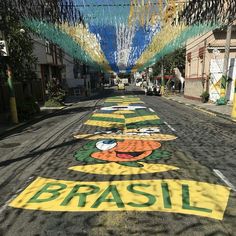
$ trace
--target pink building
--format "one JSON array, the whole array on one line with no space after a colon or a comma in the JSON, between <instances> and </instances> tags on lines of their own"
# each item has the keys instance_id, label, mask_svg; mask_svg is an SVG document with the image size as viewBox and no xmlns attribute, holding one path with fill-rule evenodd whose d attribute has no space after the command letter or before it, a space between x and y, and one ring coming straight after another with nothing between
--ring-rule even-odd
<instances>
[{"instance_id":1,"label":"pink building","mask_svg":"<svg viewBox=\"0 0 236 236\"><path fill-rule=\"evenodd\" d=\"M185 82L185 89L184 96L188 98L195 99L199 99L203 91L208 91L210 94L210 100L215 101L219 98L220 90L220 79L222 75L224 58L225 51L226 35L226 30L218 30L212 31L191 39L187 41L186 50L186 59ZM230 50L230 56L228 73L227 92L227 98L230 102L233 100L234 82L236 75L236 29L234 25L232 35Z\"/></svg>"}]
</instances>

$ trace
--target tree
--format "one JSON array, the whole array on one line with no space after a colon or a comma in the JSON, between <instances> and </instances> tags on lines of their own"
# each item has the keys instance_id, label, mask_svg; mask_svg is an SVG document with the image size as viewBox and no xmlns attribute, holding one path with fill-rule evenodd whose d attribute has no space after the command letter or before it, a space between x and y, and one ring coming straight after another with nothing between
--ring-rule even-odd
<instances>
[{"instance_id":1,"label":"tree","mask_svg":"<svg viewBox=\"0 0 236 236\"><path fill-rule=\"evenodd\" d=\"M181 48L176 50L172 53L168 54L167 55L163 57L164 69L166 75L169 75L174 74L173 70L176 66L184 75L185 66L185 62L186 50L185 48ZM162 61L159 61L154 65L153 70L154 72L152 73L156 76L161 74L161 71Z\"/></svg>"},{"instance_id":2,"label":"tree","mask_svg":"<svg viewBox=\"0 0 236 236\"><path fill-rule=\"evenodd\" d=\"M10 66L12 68L14 80L21 81L31 80L36 78L36 74L33 69L33 66L37 63L37 58L33 54L33 42L31 38L30 33L27 29L25 29L16 13L9 9L1 13L2 19L1 26L0 24L1 29L4 33L6 42L8 46L9 57L4 59L3 61L7 62Z\"/></svg>"}]
</instances>

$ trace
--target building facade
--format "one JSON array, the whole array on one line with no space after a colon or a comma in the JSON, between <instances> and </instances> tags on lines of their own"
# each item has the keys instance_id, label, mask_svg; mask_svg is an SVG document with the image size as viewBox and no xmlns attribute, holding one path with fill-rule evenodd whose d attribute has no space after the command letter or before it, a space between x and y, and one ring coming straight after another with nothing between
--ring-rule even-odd
<instances>
[{"instance_id":1,"label":"building facade","mask_svg":"<svg viewBox=\"0 0 236 236\"><path fill-rule=\"evenodd\" d=\"M186 50L186 57L185 80L185 87L184 96L191 99L201 99L201 95L204 91L208 91L210 95L210 100L215 101L220 98L220 80L222 76L225 51L226 35L226 30L219 29L209 32L197 37L191 39L187 41ZM236 32L235 27L233 27L231 39L228 74L227 79L227 92L226 96L228 101L232 101L233 99L234 81L236 77Z\"/></svg>"},{"instance_id":2,"label":"building facade","mask_svg":"<svg viewBox=\"0 0 236 236\"><path fill-rule=\"evenodd\" d=\"M53 78L57 78L62 86L67 91L69 95L82 96L88 96L91 92L91 87L90 76L88 72L87 66L84 65L78 61L74 60L70 55L66 53L60 48L56 45L44 39L33 36L34 44L34 53L38 60L36 68L37 77L41 80L43 89L44 97L46 97L45 91L46 91L48 81Z\"/></svg>"}]
</instances>

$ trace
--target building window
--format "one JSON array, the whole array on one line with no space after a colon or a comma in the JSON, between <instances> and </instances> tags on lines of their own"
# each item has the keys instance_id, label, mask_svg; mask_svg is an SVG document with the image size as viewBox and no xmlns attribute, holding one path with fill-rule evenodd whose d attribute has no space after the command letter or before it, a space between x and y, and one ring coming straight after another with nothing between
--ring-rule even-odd
<instances>
[{"instance_id":1,"label":"building window","mask_svg":"<svg viewBox=\"0 0 236 236\"><path fill-rule=\"evenodd\" d=\"M202 59L203 59L205 50L205 47L201 47L200 49L199 47L199 58Z\"/></svg>"},{"instance_id":2,"label":"building window","mask_svg":"<svg viewBox=\"0 0 236 236\"><path fill-rule=\"evenodd\" d=\"M57 52L59 53L57 55L61 63L63 62L63 52L61 48L58 48Z\"/></svg>"},{"instance_id":3,"label":"building window","mask_svg":"<svg viewBox=\"0 0 236 236\"><path fill-rule=\"evenodd\" d=\"M45 44L46 48L46 53L51 55L53 50L53 44L48 41L47 40Z\"/></svg>"},{"instance_id":4,"label":"building window","mask_svg":"<svg viewBox=\"0 0 236 236\"><path fill-rule=\"evenodd\" d=\"M191 57L191 52L190 52L188 53L187 54L187 60L190 64L192 58Z\"/></svg>"}]
</instances>

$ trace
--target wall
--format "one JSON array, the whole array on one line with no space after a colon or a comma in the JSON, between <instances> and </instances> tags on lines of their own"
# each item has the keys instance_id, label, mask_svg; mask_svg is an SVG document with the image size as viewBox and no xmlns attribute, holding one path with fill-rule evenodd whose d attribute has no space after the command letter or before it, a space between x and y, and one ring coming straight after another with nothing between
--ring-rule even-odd
<instances>
[{"instance_id":1,"label":"wall","mask_svg":"<svg viewBox=\"0 0 236 236\"><path fill-rule=\"evenodd\" d=\"M187 41L186 50L186 59L185 82L185 90L184 95L189 98L196 99L200 99L201 92L208 90L207 83L209 86L212 84L211 65L213 60L217 60L219 61L224 59L225 47L226 31L220 30L215 30L202 35L191 39ZM233 30L231 43L230 58L236 58L236 32L234 26ZM230 89L229 87L228 96L230 100L232 97L232 93L233 89L231 85ZM218 54L213 53L214 48L218 50Z\"/></svg>"}]
</instances>

